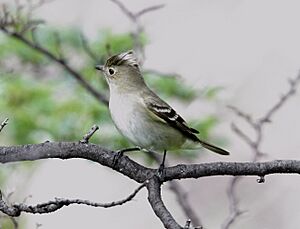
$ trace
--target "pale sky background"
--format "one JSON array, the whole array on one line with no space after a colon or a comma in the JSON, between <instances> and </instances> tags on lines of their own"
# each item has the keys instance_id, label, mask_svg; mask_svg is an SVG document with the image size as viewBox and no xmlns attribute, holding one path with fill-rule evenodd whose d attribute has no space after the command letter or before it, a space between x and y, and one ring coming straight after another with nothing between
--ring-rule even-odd
<instances>
[{"instance_id":1,"label":"pale sky background","mask_svg":"<svg viewBox=\"0 0 300 229\"><path fill-rule=\"evenodd\" d=\"M231 132L230 123L234 121L247 130L247 126L240 121L225 106L231 104L258 117L270 107L288 87L287 79L295 77L300 67L300 16L299 12L300 4L299 0L213 0L162 1L130 0L125 3L130 10L137 11L147 6L165 3L165 8L145 15L142 19L150 42L147 46L145 67L167 72L176 72L182 75L187 83L198 89L211 85L220 85L225 87L218 102L213 106L208 106L199 99L188 107L176 107L184 117L193 116L215 112L222 116L222 123L214 134L227 136L231 143L228 147L233 154L227 158L207 153L198 161L245 161L251 158L251 152L247 146ZM108 169L84 160L46 160L33 175L29 183L25 185L24 197L30 194L34 197L27 202L37 203L49 200L55 197L81 198L102 202L108 202L125 197L137 187L136 183ZM241 200L240 207L248 212L230 228L235 229L259 228L264 229L297 229L300 225L300 210L299 201L300 181L298 176L284 176L274 175L266 177L266 184L256 184L256 177L244 178L238 187L238 195ZM145 189L132 202L119 207L108 209L98 209L82 206L72 206L48 215L27 215L28 228L35 228L35 222L43 224L42 229L65 228L79 229L84 228L162 228L161 224L154 214L147 201ZM38 10L38 15L46 20L48 24L64 26L77 25L91 38L101 29L110 28L116 32L123 32L132 29L130 21L122 14L117 6L108 0L57 0ZM265 137L262 150L270 155L266 160L281 159L299 159L300 142L299 138L300 96L296 95L273 117L273 123L266 128ZM228 215L228 206L226 191L229 178L213 177L194 180L180 181L189 195L188 200L199 215L207 229L218 229ZM178 222L184 224L186 219L178 206L172 193L163 185L163 196L165 203Z\"/></svg>"}]
</instances>

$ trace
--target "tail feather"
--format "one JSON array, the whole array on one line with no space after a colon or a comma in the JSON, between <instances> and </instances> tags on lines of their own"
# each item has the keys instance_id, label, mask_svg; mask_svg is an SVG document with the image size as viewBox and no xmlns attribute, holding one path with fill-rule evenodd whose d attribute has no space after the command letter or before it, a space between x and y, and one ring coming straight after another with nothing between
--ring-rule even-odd
<instances>
[{"instance_id":1,"label":"tail feather","mask_svg":"<svg viewBox=\"0 0 300 229\"><path fill-rule=\"evenodd\" d=\"M200 144L205 148L216 153L223 155L228 155L231 154L227 151L218 147L213 145L201 140L199 140Z\"/></svg>"}]
</instances>

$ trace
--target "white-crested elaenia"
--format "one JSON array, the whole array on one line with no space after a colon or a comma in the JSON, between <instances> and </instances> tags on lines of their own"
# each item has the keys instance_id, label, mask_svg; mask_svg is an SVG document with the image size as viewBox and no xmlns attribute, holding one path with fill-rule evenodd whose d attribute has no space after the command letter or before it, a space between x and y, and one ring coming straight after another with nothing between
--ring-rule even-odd
<instances>
[{"instance_id":1,"label":"white-crested elaenia","mask_svg":"<svg viewBox=\"0 0 300 229\"><path fill-rule=\"evenodd\" d=\"M198 131L188 126L184 119L169 105L160 98L147 86L141 73L137 59L133 51L129 51L110 57L103 66L97 65L96 68L104 73L107 82L110 90L109 109L113 120L118 130L134 144L137 146L147 150L160 150L164 151L168 150L179 149L188 140L199 143L204 147L216 153L229 156L229 152L204 141L199 139L196 135Z\"/></svg>"}]
</instances>

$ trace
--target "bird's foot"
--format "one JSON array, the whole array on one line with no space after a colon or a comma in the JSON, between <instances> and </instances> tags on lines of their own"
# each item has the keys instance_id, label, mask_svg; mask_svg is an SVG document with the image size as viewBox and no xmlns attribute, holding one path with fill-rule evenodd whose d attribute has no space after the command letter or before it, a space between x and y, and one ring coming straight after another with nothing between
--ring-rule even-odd
<instances>
[{"instance_id":1,"label":"bird's foot","mask_svg":"<svg viewBox=\"0 0 300 229\"><path fill-rule=\"evenodd\" d=\"M165 177L165 163L166 155L167 151L165 150L164 149L163 159L158 169L157 174L157 175L161 182L162 181L163 181Z\"/></svg>"},{"instance_id":2,"label":"bird's foot","mask_svg":"<svg viewBox=\"0 0 300 229\"><path fill-rule=\"evenodd\" d=\"M139 147L133 147L131 148L127 148L119 150L118 150L114 156L113 161L113 163L112 167L115 168L115 167L118 162L118 161L124 154L126 152L138 151L142 149Z\"/></svg>"}]
</instances>

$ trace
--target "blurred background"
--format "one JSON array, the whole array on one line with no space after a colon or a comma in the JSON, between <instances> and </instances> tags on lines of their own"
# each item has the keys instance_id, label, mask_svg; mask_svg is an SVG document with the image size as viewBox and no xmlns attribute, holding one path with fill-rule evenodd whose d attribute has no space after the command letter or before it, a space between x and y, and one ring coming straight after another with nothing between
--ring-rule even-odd
<instances>
[{"instance_id":1,"label":"blurred background","mask_svg":"<svg viewBox=\"0 0 300 229\"><path fill-rule=\"evenodd\" d=\"M103 62L110 54L135 48L143 62L144 75L149 85L175 108L192 126L200 131L200 136L231 151L230 157L222 157L203 150L183 151L168 154L169 163L197 163L215 161L252 161L253 151L230 129L233 122L251 137L255 136L254 130L228 109L228 105L234 106L252 115L253 119L262 117L289 88L288 79L296 77L300 68L299 0L268 0L258 1L216 0L162 1L130 0L122 3L133 13L158 4L160 8L144 14L135 21L131 20L114 1L104 0L55 0L35 8L29 16L34 20L43 20L42 24L38 25L33 37L25 33L25 37L40 44L56 56L62 58L99 91L108 96L107 86L102 76L94 70L95 64ZM98 101L67 72L56 63L20 42L0 32L0 120L11 119L0 135L0 145L9 145L38 143L46 141L78 141L93 124L100 125L100 130L90 140L107 148L117 150L131 145L114 128L106 106ZM136 183L109 169L85 160L51 160L5 164L0 166L0 178L1 190L11 202L41 203L57 197L87 199L100 202L108 202L126 197L137 187ZM272 228L299 228L300 207L299 202L300 179L294 175L273 175L266 177L265 184L258 184L255 177L246 177L240 180L236 187L236 196L239 200L239 208L246 211L229 227L233 229ZM142 190L132 201L122 206L108 209L101 209L82 206L69 206L48 215L35 215L23 214L18 220L19 228L70 228L77 229L85 227L116 228L162 228L161 223L152 210L147 200L146 190ZM232 177L208 177L195 180L181 180L180 184L187 195L186 200L201 220L205 229L219 229L229 215L229 201L226 192ZM297 150L300 146L299 135L300 96L296 93L274 116L264 130L261 151L267 154L262 160L286 159L300 159ZM163 187L163 198L168 208L179 223L183 224L187 219L169 187L166 183ZM157 167L156 163L143 153L129 153L131 158L147 166ZM0 0L0 4L7 4L9 12L17 12L16 3L28 6L39 1L24 1ZM3 229L15 228L9 218L1 215L0 222ZM20 20L26 21L26 14L22 14Z\"/></svg>"}]
</instances>

